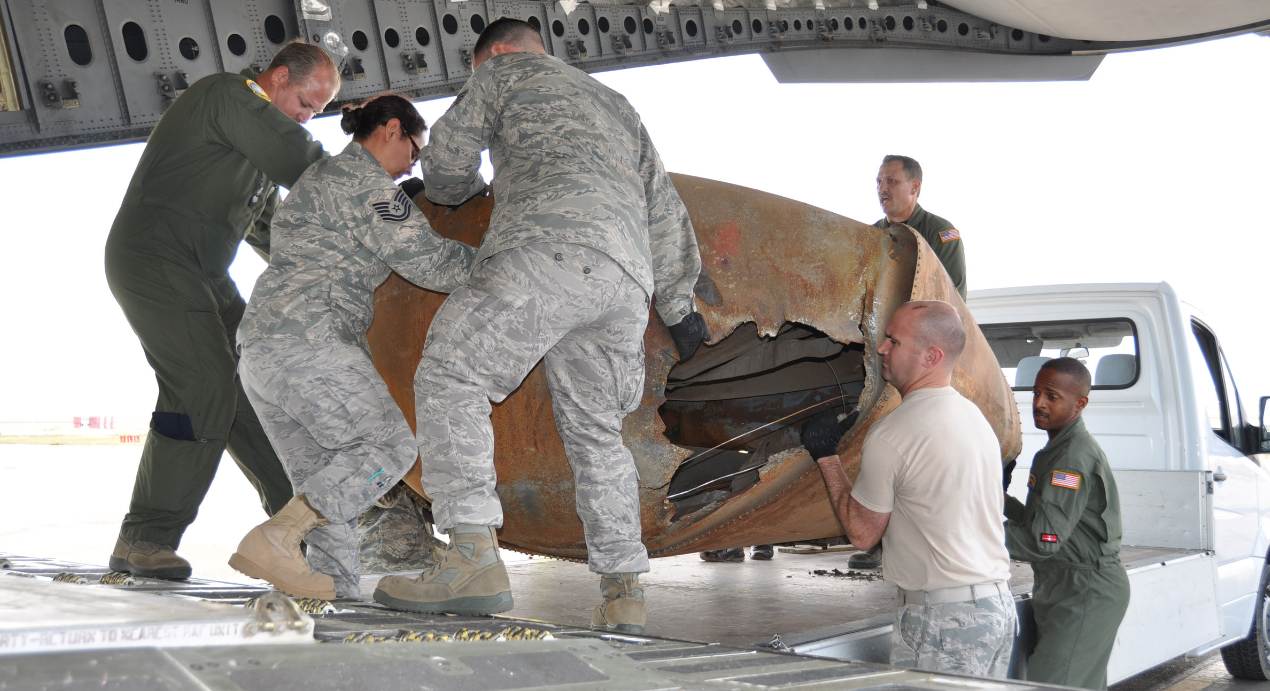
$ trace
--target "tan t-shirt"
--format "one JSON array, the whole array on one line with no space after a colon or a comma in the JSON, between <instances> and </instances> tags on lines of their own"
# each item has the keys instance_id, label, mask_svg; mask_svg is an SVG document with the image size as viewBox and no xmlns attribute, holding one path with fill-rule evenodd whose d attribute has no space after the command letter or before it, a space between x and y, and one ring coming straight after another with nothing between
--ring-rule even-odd
<instances>
[{"instance_id":1,"label":"tan t-shirt","mask_svg":"<svg viewBox=\"0 0 1270 691\"><path fill-rule=\"evenodd\" d=\"M999 442L979 408L950 387L918 389L904 398L901 405L871 428L864 443L861 469L851 496L871 511L892 513L882 540L884 569L887 579L906 590L929 590L1009 580L1010 569L1003 524L1002 462Z\"/></svg>"}]
</instances>

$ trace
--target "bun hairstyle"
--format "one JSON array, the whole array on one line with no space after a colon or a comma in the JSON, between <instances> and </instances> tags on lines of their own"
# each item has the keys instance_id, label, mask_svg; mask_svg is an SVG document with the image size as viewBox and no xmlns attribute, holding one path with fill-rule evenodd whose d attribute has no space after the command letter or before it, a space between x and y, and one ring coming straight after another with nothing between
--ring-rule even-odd
<instances>
[{"instance_id":1,"label":"bun hairstyle","mask_svg":"<svg viewBox=\"0 0 1270 691\"><path fill-rule=\"evenodd\" d=\"M405 133L410 136L421 136L426 129L426 123L410 101L403 97L394 93L386 93L369 99L360 106L346 105L341 108L341 127L344 132L353 136L355 141L362 141L368 138L373 132L393 119L398 119Z\"/></svg>"}]
</instances>

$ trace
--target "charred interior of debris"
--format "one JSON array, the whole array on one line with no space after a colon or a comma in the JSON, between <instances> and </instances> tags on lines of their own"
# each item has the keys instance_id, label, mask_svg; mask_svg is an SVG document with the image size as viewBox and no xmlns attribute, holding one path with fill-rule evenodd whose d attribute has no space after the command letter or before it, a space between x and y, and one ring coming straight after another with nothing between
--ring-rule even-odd
<instances>
[{"instance_id":1,"label":"charred interior of debris","mask_svg":"<svg viewBox=\"0 0 1270 691\"><path fill-rule=\"evenodd\" d=\"M694 356L670 369L666 385L666 401L659 410L668 440L693 452L673 475L668 494L678 517L745 490L758 481L760 469L773 455L799 446L799 429L805 419L831 407L843 414L854 409L864 384L863 345L837 342L816 329L796 323L784 323L775 337L761 338L753 322L742 325L717 345L701 347Z\"/></svg>"}]
</instances>

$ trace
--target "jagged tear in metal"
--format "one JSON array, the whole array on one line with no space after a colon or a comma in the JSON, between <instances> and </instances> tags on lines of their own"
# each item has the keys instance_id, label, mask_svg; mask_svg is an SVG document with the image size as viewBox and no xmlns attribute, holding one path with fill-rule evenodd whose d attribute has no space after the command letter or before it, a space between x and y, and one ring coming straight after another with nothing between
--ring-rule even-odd
<instances>
[{"instance_id":1,"label":"jagged tear in metal","mask_svg":"<svg viewBox=\"0 0 1270 691\"><path fill-rule=\"evenodd\" d=\"M872 425L899 403L899 395L881 380L875 346L893 310L909 299L941 299L956 305L968 325L969 342L955 373L954 386L981 408L1000 440L1003 460L1015 457L1021 448L1020 423L1012 393L992 352L931 249L914 232L900 225L884 231L796 201L724 183L682 175L671 175L692 217L702 251L703 275L696 288L700 307L715 339L681 364L667 332L653 311L645 337L647 372L641 407L625 419L623 435L639 470L643 538L653 556L841 535L818 470L796 439L801 419L826 407L847 411L859 407L862 416L838 448L850 475L857 473L863 436ZM576 560L586 557L581 521L576 516L572 475L555 425L543 368L539 364L516 392L494 407L495 461L506 521L499 537L508 548ZM446 296L417 288L394 274L376 293L376 318L368 334L376 365L408 420L414 421L413 378L431 318ZM477 246L488 225L493 198L480 197L457 209L433 206L421 195L415 200L440 234ZM417 465L405 481L422 494Z\"/></svg>"}]
</instances>

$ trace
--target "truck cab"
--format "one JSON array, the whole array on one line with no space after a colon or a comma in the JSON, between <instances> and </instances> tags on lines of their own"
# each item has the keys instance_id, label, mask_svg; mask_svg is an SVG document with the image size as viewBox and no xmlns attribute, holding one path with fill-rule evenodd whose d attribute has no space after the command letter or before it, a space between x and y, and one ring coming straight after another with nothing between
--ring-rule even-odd
<instances>
[{"instance_id":1,"label":"truck cab","mask_svg":"<svg viewBox=\"0 0 1270 691\"><path fill-rule=\"evenodd\" d=\"M1215 330L1199 310L1181 300L1167 283L1042 286L974 291L967 300L1010 385L1023 422L1023 447L1014 476L1026 478L1034 454L1047 443L1047 435L1031 425L1032 382L1044 360L1067 355L1084 361L1094 378L1084 418L1087 426L1108 455L1120 488L1124 533L1122 558L1131 577L1131 601L1109 665L1109 683L1124 679L1182 654L1200 655L1221 647L1228 668L1236 677L1270 679L1270 645L1267 638L1267 560L1270 549L1270 477L1257 456L1267 448L1266 429L1252 424ZM1009 493L1025 500L1027 484L1015 481Z\"/></svg>"}]
</instances>

